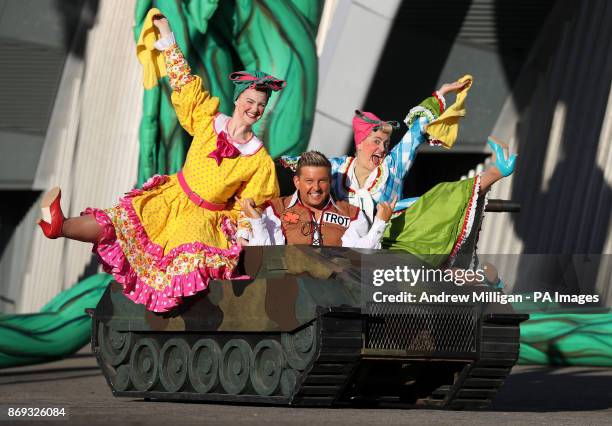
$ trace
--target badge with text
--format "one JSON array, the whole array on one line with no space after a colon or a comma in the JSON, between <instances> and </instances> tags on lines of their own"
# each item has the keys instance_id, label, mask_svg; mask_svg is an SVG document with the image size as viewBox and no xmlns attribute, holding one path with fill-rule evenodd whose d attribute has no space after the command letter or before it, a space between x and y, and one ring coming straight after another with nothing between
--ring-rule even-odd
<instances>
[{"instance_id":1,"label":"badge with text","mask_svg":"<svg viewBox=\"0 0 612 426\"><path fill-rule=\"evenodd\" d=\"M323 216L323 222L325 223L336 224L341 226L345 228L348 228L350 224L350 218L347 216L343 216L333 212L325 212Z\"/></svg>"}]
</instances>

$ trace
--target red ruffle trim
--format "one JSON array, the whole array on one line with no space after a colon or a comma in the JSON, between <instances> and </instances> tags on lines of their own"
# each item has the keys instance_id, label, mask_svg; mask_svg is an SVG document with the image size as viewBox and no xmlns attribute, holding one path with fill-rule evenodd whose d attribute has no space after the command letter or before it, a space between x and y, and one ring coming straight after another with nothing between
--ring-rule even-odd
<instances>
[{"instance_id":1,"label":"red ruffle trim","mask_svg":"<svg viewBox=\"0 0 612 426\"><path fill-rule=\"evenodd\" d=\"M450 267L454 264L457 254L467 239L471 232L475 217L476 211L476 206L480 189L480 175L477 175L474 179L474 183L472 187L472 194L468 203L464 220L461 231L453 248L445 264L445 267Z\"/></svg>"}]
</instances>

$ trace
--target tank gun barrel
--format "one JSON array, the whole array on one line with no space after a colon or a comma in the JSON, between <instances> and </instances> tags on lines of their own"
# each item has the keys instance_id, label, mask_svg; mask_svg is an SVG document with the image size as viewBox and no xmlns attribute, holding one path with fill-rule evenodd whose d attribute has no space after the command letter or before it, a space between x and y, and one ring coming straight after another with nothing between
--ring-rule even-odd
<instances>
[{"instance_id":1,"label":"tank gun barrel","mask_svg":"<svg viewBox=\"0 0 612 426\"><path fill-rule=\"evenodd\" d=\"M486 206L485 211L488 212L520 212L521 207L519 202L514 201L510 200L496 199L489 199Z\"/></svg>"}]
</instances>

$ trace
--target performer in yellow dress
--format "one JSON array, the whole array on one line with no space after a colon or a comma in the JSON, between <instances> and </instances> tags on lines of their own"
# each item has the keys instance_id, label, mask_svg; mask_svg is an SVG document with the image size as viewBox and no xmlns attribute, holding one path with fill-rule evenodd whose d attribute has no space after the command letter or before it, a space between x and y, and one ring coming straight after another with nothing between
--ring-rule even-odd
<instances>
[{"instance_id":1,"label":"performer in yellow dress","mask_svg":"<svg viewBox=\"0 0 612 426\"><path fill-rule=\"evenodd\" d=\"M153 22L163 37L155 44L163 53L172 90L172 102L181 124L193 138L183 169L175 175L156 175L140 188L132 190L114 207L105 210L89 208L76 218L64 218L60 206L60 189L55 187L44 196L41 204L43 218L39 223L48 238L64 237L92 243L105 270L123 285L127 297L153 311L164 312L178 305L182 298L206 289L210 279L228 279L232 276L240 251L240 246L236 244L236 227L239 220L240 206L233 197L253 198L258 205L280 195L273 162L262 143L253 133L251 126L261 118L272 91L281 90L286 83L260 71L231 73L230 77L235 83L235 108L232 117L217 113L219 101L203 89L201 79L193 75L174 39L166 19L156 15Z\"/></svg>"}]
</instances>

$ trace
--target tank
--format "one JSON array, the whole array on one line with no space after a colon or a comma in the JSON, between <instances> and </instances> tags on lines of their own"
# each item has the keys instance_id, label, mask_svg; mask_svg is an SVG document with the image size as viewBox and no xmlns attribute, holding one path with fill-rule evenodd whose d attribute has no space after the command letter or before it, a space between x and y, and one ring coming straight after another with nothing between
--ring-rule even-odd
<instances>
[{"instance_id":1,"label":"tank","mask_svg":"<svg viewBox=\"0 0 612 426\"><path fill-rule=\"evenodd\" d=\"M386 252L339 248L300 246L272 247L246 247L239 266L250 280L211 281L207 292L187 299L174 311L162 315L151 312L125 298L120 284L111 283L95 309L89 311L93 319L92 348L109 386L116 397L308 406L400 404L409 407L464 409L487 408L519 356L519 324L528 316L515 314L508 303L362 303L362 262L368 255ZM450 294L501 293L489 287L463 287L441 282L437 290ZM465 249L475 252L475 244Z\"/></svg>"}]
</instances>

